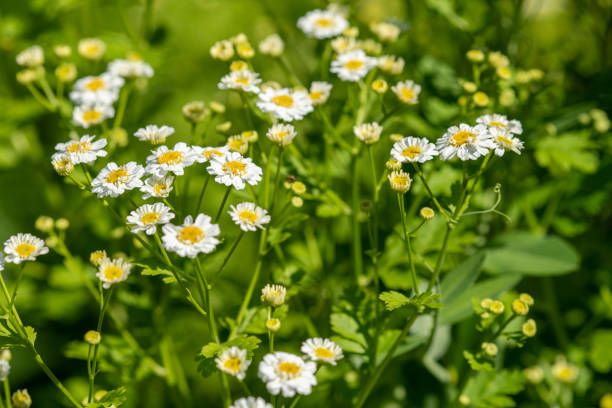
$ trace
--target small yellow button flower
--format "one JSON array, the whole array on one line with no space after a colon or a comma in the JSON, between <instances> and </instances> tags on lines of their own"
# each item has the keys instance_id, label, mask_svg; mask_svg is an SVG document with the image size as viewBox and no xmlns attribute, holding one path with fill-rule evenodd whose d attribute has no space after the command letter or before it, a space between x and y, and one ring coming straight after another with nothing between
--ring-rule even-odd
<instances>
[{"instance_id":1,"label":"small yellow button flower","mask_svg":"<svg viewBox=\"0 0 612 408\"><path fill-rule=\"evenodd\" d=\"M432 208L428 207L422 207L420 210L420 215L423 219L428 220L429 220L433 219L435 215L435 211Z\"/></svg>"},{"instance_id":2,"label":"small yellow button flower","mask_svg":"<svg viewBox=\"0 0 612 408\"><path fill-rule=\"evenodd\" d=\"M281 323L279 319L275 318L271 318L266 321L266 328L272 332L276 332L280 329L281 325Z\"/></svg>"},{"instance_id":3,"label":"small yellow button flower","mask_svg":"<svg viewBox=\"0 0 612 408\"><path fill-rule=\"evenodd\" d=\"M522 293L519 295L519 299L521 300L529 306L535 305L534 304L534 300L532 296L526 293Z\"/></svg>"},{"instance_id":4,"label":"small yellow button flower","mask_svg":"<svg viewBox=\"0 0 612 408\"><path fill-rule=\"evenodd\" d=\"M492 301L489 310L490 308L490 311L496 314L500 314L504 312L505 308L504 304L500 301L498 300L493 300L495 301Z\"/></svg>"},{"instance_id":5,"label":"small yellow button flower","mask_svg":"<svg viewBox=\"0 0 612 408\"><path fill-rule=\"evenodd\" d=\"M512 302L512 310L518 315L522 315L522 316L526 315L529 311L529 306L525 302L518 298Z\"/></svg>"},{"instance_id":6,"label":"small yellow button flower","mask_svg":"<svg viewBox=\"0 0 612 408\"><path fill-rule=\"evenodd\" d=\"M528 319L522 326L522 331L525 336L529 337L533 337L536 335L537 331L537 326L535 320L531 319Z\"/></svg>"},{"instance_id":7,"label":"small yellow button flower","mask_svg":"<svg viewBox=\"0 0 612 408\"><path fill-rule=\"evenodd\" d=\"M92 330L90 330L85 333L84 338L85 342L86 342L91 345L96 345L100 343L101 339L101 335L98 331Z\"/></svg>"},{"instance_id":8,"label":"small yellow button flower","mask_svg":"<svg viewBox=\"0 0 612 408\"><path fill-rule=\"evenodd\" d=\"M481 346L482 350L488 355L492 357L497 355L498 351L498 347L493 343L487 342L483 342Z\"/></svg>"},{"instance_id":9,"label":"small yellow button flower","mask_svg":"<svg viewBox=\"0 0 612 408\"><path fill-rule=\"evenodd\" d=\"M372 82L372 90L377 93L380 94L384 94L388 89L388 83L383 79L376 79L376 80Z\"/></svg>"},{"instance_id":10,"label":"small yellow button flower","mask_svg":"<svg viewBox=\"0 0 612 408\"><path fill-rule=\"evenodd\" d=\"M481 91L474 93L473 97L472 98L474 102L477 106L483 107L488 105L489 103L489 99L488 95Z\"/></svg>"},{"instance_id":11,"label":"small yellow button flower","mask_svg":"<svg viewBox=\"0 0 612 408\"><path fill-rule=\"evenodd\" d=\"M466 53L466 57L472 62L481 62L483 61L485 57L484 53L481 50L473 49L471 50L470 50Z\"/></svg>"},{"instance_id":12,"label":"small yellow button flower","mask_svg":"<svg viewBox=\"0 0 612 408\"><path fill-rule=\"evenodd\" d=\"M299 195L304 194L306 191L306 187L304 183L299 181L295 181L291 186L292 191L296 194Z\"/></svg>"}]
</instances>

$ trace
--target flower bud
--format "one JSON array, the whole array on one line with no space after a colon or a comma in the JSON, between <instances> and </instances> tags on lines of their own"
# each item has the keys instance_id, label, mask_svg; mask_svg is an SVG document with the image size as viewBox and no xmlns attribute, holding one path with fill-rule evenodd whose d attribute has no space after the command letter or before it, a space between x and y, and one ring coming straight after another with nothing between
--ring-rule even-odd
<instances>
[{"instance_id":1,"label":"flower bud","mask_svg":"<svg viewBox=\"0 0 612 408\"><path fill-rule=\"evenodd\" d=\"M280 329L281 325L281 323L279 319L275 318L271 318L266 321L266 328L272 332L276 332Z\"/></svg>"},{"instance_id":2,"label":"flower bud","mask_svg":"<svg viewBox=\"0 0 612 408\"><path fill-rule=\"evenodd\" d=\"M278 307L284 304L286 295L286 288L281 285L275 285L267 284L262 290L261 301L273 307Z\"/></svg>"},{"instance_id":3,"label":"flower bud","mask_svg":"<svg viewBox=\"0 0 612 408\"><path fill-rule=\"evenodd\" d=\"M90 330L85 333L84 338L85 342L86 342L91 345L96 345L100 343L101 339L101 335L98 331L92 330Z\"/></svg>"},{"instance_id":4,"label":"flower bud","mask_svg":"<svg viewBox=\"0 0 612 408\"><path fill-rule=\"evenodd\" d=\"M429 220L433 219L435 215L435 211L432 208L428 207L422 207L420 210L420 215L423 219L428 220Z\"/></svg>"},{"instance_id":5,"label":"flower bud","mask_svg":"<svg viewBox=\"0 0 612 408\"><path fill-rule=\"evenodd\" d=\"M52 230L54 225L54 222L52 218L48 216L40 215L35 222L35 228L43 232L48 232Z\"/></svg>"},{"instance_id":6,"label":"flower bud","mask_svg":"<svg viewBox=\"0 0 612 408\"><path fill-rule=\"evenodd\" d=\"M29 408L32 404L32 400L26 388L21 390L18 390L13 393L11 401L12 401L13 408Z\"/></svg>"}]
</instances>

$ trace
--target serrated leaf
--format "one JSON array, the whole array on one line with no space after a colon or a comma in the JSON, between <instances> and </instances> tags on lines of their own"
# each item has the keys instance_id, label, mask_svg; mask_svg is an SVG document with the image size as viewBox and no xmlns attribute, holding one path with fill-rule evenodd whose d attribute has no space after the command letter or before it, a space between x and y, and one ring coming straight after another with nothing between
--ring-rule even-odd
<instances>
[{"instance_id":1,"label":"serrated leaf","mask_svg":"<svg viewBox=\"0 0 612 408\"><path fill-rule=\"evenodd\" d=\"M489 371L493 370L493 369L492 365L488 362L481 362L477 360L475 356L471 353L467 351L464 350L463 354L468 363L472 369L472 370L479 371Z\"/></svg>"},{"instance_id":2,"label":"serrated leaf","mask_svg":"<svg viewBox=\"0 0 612 408\"><path fill-rule=\"evenodd\" d=\"M397 309L410 303L410 299L404 295L398 292L394 291L388 291L380 294L378 298L385 303L385 308L390 311Z\"/></svg>"},{"instance_id":3,"label":"serrated leaf","mask_svg":"<svg viewBox=\"0 0 612 408\"><path fill-rule=\"evenodd\" d=\"M218 353L223 348L218 344L212 342L202 347L202 349L200 353L203 357L208 358L216 357Z\"/></svg>"},{"instance_id":4,"label":"serrated leaf","mask_svg":"<svg viewBox=\"0 0 612 408\"><path fill-rule=\"evenodd\" d=\"M141 271L141 275L150 276L162 276L162 278L163 282L168 284L177 282L174 276L174 275L171 271L164 269L158 268L154 269L148 268L146 268Z\"/></svg>"},{"instance_id":5,"label":"serrated leaf","mask_svg":"<svg viewBox=\"0 0 612 408\"><path fill-rule=\"evenodd\" d=\"M357 321L349 315L344 313L332 313L330 316L330 321L332 330L339 335L355 342L363 346L363 347L367 347L367 343L363 334L359 330L359 325Z\"/></svg>"}]
</instances>

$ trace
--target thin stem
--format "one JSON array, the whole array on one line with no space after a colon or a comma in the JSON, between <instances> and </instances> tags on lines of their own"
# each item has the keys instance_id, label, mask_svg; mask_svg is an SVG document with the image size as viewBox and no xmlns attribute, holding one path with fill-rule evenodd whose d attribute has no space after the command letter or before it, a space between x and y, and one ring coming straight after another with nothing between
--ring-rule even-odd
<instances>
[{"instance_id":1,"label":"thin stem","mask_svg":"<svg viewBox=\"0 0 612 408\"><path fill-rule=\"evenodd\" d=\"M203 199L204 196L211 177L212 176L208 175L205 182L204 183L202 189L198 198L196 210L196 214L198 214L200 211Z\"/></svg>"},{"instance_id":2,"label":"thin stem","mask_svg":"<svg viewBox=\"0 0 612 408\"><path fill-rule=\"evenodd\" d=\"M50 111L54 111L54 108L45 98L36 88L32 83L26 83L25 85L30 92L38 102Z\"/></svg>"},{"instance_id":3,"label":"thin stem","mask_svg":"<svg viewBox=\"0 0 612 408\"><path fill-rule=\"evenodd\" d=\"M89 171L84 163L81 163L81 168L89 184L91 185L92 181L92 178L89 172Z\"/></svg>"},{"instance_id":4,"label":"thin stem","mask_svg":"<svg viewBox=\"0 0 612 408\"><path fill-rule=\"evenodd\" d=\"M283 153L284 149L280 145L279 148L279 152L277 166L274 181L274 188L272 197L272 201L270 211L272 214L272 210L276 202L276 198L278 190L279 190L280 174L280 169L281 171Z\"/></svg>"},{"instance_id":5,"label":"thin stem","mask_svg":"<svg viewBox=\"0 0 612 408\"><path fill-rule=\"evenodd\" d=\"M88 402L93 402L94 389L95 377L97 373L97 367L99 347L99 343L93 346L92 358L90 364L91 368L89 376L89 393ZM115 288L116 287L112 285L105 300L103 289L100 282L100 310L98 322L96 331L101 334L104 316L108 307L111 298Z\"/></svg>"},{"instance_id":6,"label":"thin stem","mask_svg":"<svg viewBox=\"0 0 612 408\"><path fill-rule=\"evenodd\" d=\"M408 231L407 220L405 209L404 195L399 193L397 195L399 209L401 217L402 224L404 235L404 240L409 260L413 289L417 297L419 295L419 291L416 272L414 262L410 238L410 235Z\"/></svg>"},{"instance_id":7,"label":"thin stem","mask_svg":"<svg viewBox=\"0 0 612 408\"><path fill-rule=\"evenodd\" d=\"M381 321L380 316L380 309L381 305L378 300L378 296L380 289L380 282L378 266L378 216L377 212L378 202L378 180L376 174L376 170L372 146L368 145L367 147L372 176L373 188L373 201L371 231L372 260L374 272L375 288L375 313L376 327L374 339L374 343L372 349L372 364L376 364L376 359L378 348L378 339L380 332L380 325Z\"/></svg>"},{"instance_id":8,"label":"thin stem","mask_svg":"<svg viewBox=\"0 0 612 408\"><path fill-rule=\"evenodd\" d=\"M448 222L449 218L449 217L446 211L442 207L430 188L420 168L417 163L413 163L414 168L418 176L421 180L430 198L431 198L439 212L447 219Z\"/></svg>"},{"instance_id":9,"label":"thin stem","mask_svg":"<svg viewBox=\"0 0 612 408\"><path fill-rule=\"evenodd\" d=\"M12 310L17 295L18 289L19 286L23 276L23 272L25 264L26 263L22 263L20 266L18 274L17 279L14 286L12 296L11 294L10 302L8 306L10 311L11 308Z\"/></svg>"},{"instance_id":10,"label":"thin stem","mask_svg":"<svg viewBox=\"0 0 612 408\"><path fill-rule=\"evenodd\" d=\"M359 217L360 211L360 207L358 171L357 156L353 156L352 192L352 223L353 261L353 265L356 281L363 275L363 263L362 254L361 235Z\"/></svg>"},{"instance_id":11,"label":"thin stem","mask_svg":"<svg viewBox=\"0 0 612 408\"><path fill-rule=\"evenodd\" d=\"M430 292L433 288L437 281L444 261L445 255L446 250L452 228L450 222L447 226L442 245L437 261L434 268L434 271L430 280L427 288L427 292Z\"/></svg>"},{"instance_id":12,"label":"thin stem","mask_svg":"<svg viewBox=\"0 0 612 408\"><path fill-rule=\"evenodd\" d=\"M54 110L59 105L57 100L47 81L45 75L41 76L39 82L43 91L45 94Z\"/></svg>"},{"instance_id":13,"label":"thin stem","mask_svg":"<svg viewBox=\"0 0 612 408\"><path fill-rule=\"evenodd\" d=\"M114 122L113 123L113 129L116 129L120 127L122 123L126 108L129 95L132 88L131 83L127 83L122 92L121 93L120 98L118 103L118 107Z\"/></svg>"},{"instance_id":14,"label":"thin stem","mask_svg":"<svg viewBox=\"0 0 612 408\"><path fill-rule=\"evenodd\" d=\"M297 404L301 398L301 395L297 395L294 399L290 406L288 407L290 408L294 408Z\"/></svg>"},{"instance_id":15,"label":"thin stem","mask_svg":"<svg viewBox=\"0 0 612 408\"><path fill-rule=\"evenodd\" d=\"M3 382L5 398L5 404L7 408L12 408L11 397L10 387L8 375L7 377Z\"/></svg>"},{"instance_id":16,"label":"thin stem","mask_svg":"<svg viewBox=\"0 0 612 408\"><path fill-rule=\"evenodd\" d=\"M226 256L222 264L217 271L215 275L217 279L221 274L233 253L237 247L239 243L245 234L245 231L241 231L240 235L238 237L232 246L230 250Z\"/></svg>"},{"instance_id":17,"label":"thin stem","mask_svg":"<svg viewBox=\"0 0 612 408\"><path fill-rule=\"evenodd\" d=\"M220 206L216 215L213 222L216 223L217 223L222 213L223 209L225 206L227 200L232 188L231 184L230 186L228 186L225 193Z\"/></svg>"}]
</instances>

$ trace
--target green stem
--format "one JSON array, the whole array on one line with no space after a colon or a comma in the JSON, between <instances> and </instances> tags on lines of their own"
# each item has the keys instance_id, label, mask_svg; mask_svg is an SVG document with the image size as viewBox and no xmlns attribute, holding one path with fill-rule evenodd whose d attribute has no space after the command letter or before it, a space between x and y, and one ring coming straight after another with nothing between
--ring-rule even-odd
<instances>
[{"instance_id":1,"label":"green stem","mask_svg":"<svg viewBox=\"0 0 612 408\"><path fill-rule=\"evenodd\" d=\"M40 78L39 82L43 91L45 94L54 110L55 110L55 107L59 106L58 102L46 79L44 75Z\"/></svg>"},{"instance_id":2,"label":"green stem","mask_svg":"<svg viewBox=\"0 0 612 408\"><path fill-rule=\"evenodd\" d=\"M129 95L131 91L132 87L131 83L127 83L122 91L119 99L117 112L113 124L113 129L116 129L120 127L122 123L126 108Z\"/></svg>"},{"instance_id":3,"label":"green stem","mask_svg":"<svg viewBox=\"0 0 612 408\"><path fill-rule=\"evenodd\" d=\"M403 231L404 233L404 240L409 260L411 275L412 282L414 291L417 297L419 295L419 291L417 277L413 256L409 231L408 233L407 219L405 211L404 195L399 193L397 195L399 209L401 217Z\"/></svg>"},{"instance_id":4,"label":"green stem","mask_svg":"<svg viewBox=\"0 0 612 408\"><path fill-rule=\"evenodd\" d=\"M362 254L361 235L359 217L360 212L359 191L358 168L359 170L357 156L353 156L352 193L352 213L353 257L353 266L357 283L359 279L363 274L363 263Z\"/></svg>"},{"instance_id":5,"label":"green stem","mask_svg":"<svg viewBox=\"0 0 612 408\"><path fill-rule=\"evenodd\" d=\"M233 253L237 247L239 243L245 234L245 231L241 231L240 235L238 237L232 246L225 258L222 264L217 271L214 278L218 278L221 274Z\"/></svg>"},{"instance_id":6,"label":"green stem","mask_svg":"<svg viewBox=\"0 0 612 408\"><path fill-rule=\"evenodd\" d=\"M22 263L20 266L18 274L17 279L14 286L12 296L11 294L10 302L8 306L9 310L13 309L14 303L17 295L18 289L19 286L23 276L23 272L25 264L26 263Z\"/></svg>"},{"instance_id":7,"label":"green stem","mask_svg":"<svg viewBox=\"0 0 612 408\"><path fill-rule=\"evenodd\" d=\"M272 197L272 201L270 211L271 214L276 202L277 193L279 189L280 177L280 172L282 164L283 150L282 146L279 146L279 152L277 166L275 174L274 183L274 188Z\"/></svg>"},{"instance_id":8,"label":"green stem","mask_svg":"<svg viewBox=\"0 0 612 408\"><path fill-rule=\"evenodd\" d=\"M99 343L93 346L93 355L91 359L88 363L91 368L89 375L89 393L88 402L93 402L94 389L95 377L97 373L97 367L99 347ZM114 290L116 286L112 285L105 300L103 289L100 282L100 310L98 322L96 331L101 334L104 317Z\"/></svg>"},{"instance_id":9,"label":"green stem","mask_svg":"<svg viewBox=\"0 0 612 408\"><path fill-rule=\"evenodd\" d=\"M228 186L225 193L220 206L213 222L216 223L217 223L222 213L223 209L225 206L227 200L232 188L231 184L230 186Z\"/></svg>"},{"instance_id":10,"label":"green stem","mask_svg":"<svg viewBox=\"0 0 612 408\"><path fill-rule=\"evenodd\" d=\"M428 285L427 292L430 292L433 288L437 281L444 261L445 255L446 250L452 228L450 222L447 226L442 245L436 264L434 268L434 271Z\"/></svg>"},{"instance_id":11,"label":"green stem","mask_svg":"<svg viewBox=\"0 0 612 408\"><path fill-rule=\"evenodd\" d=\"M25 85L30 92L38 102L50 111L54 111L54 108L45 98L36 88L32 83L26 83Z\"/></svg>"},{"instance_id":12,"label":"green stem","mask_svg":"<svg viewBox=\"0 0 612 408\"><path fill-rule=\"evenodd\" d=\"M375 290L375 313L376 327L373 347L372 348L372 364L375 365L378 348L378 339L380 332L380 325L381 321L380 316L380 310L381 304L378 300L378 297L380 289L380 282L378 266L378 216L377 211L379 195L378 194L378 180L376 174L376 170L374 158L371 145L368 145L367 147L372 175L373 189L373 201L371 231L372 260L374 272Z\"/></svg>"},{"instance_id":13,"label":"green stem","mask_svg":"<svg viewBox=\"0 0 612 408\"><path fill-rule=\"evenodd\" d=\"M297 395L294 399L290 406L288 407L291 408L295 408L295 407L301 398L301 395Z\"/></svg>"},{"instance_id":14,"label":"green stem","mask_svg":"<svg viewBox=\"0 0 612 408\"><path fill-rule=\"evenodd\" d=\"M197 202L196 213L197 214L199 214L201 207L204 195L208 185L211 178L211 176L209 175L204 183Z\"/></svg>"},{"instance_id":15,"label":"green stem","mask_svg":"<svg viewBox=\"0 0 612 408\"><path fill-rule=\"evenodd\" d=\"M7 408L12 408L11 397L10 387L8 375L7 377L3 382L5 398L5 404Z\"/></svg>"},{"instance_id":16,"label":"green stem","mask_svg":"<svg viewBox=\"0 0 612 408\"><path fill-rule=\"evenodd\" d=\"M448 220L446 221L450 220L450 219L447 213L442 207L430 188L418 164L417 163L413 163L414 168L417 174L421 180L430 198L431 198L439 212Z\"/></svg>"}]
</instances>

